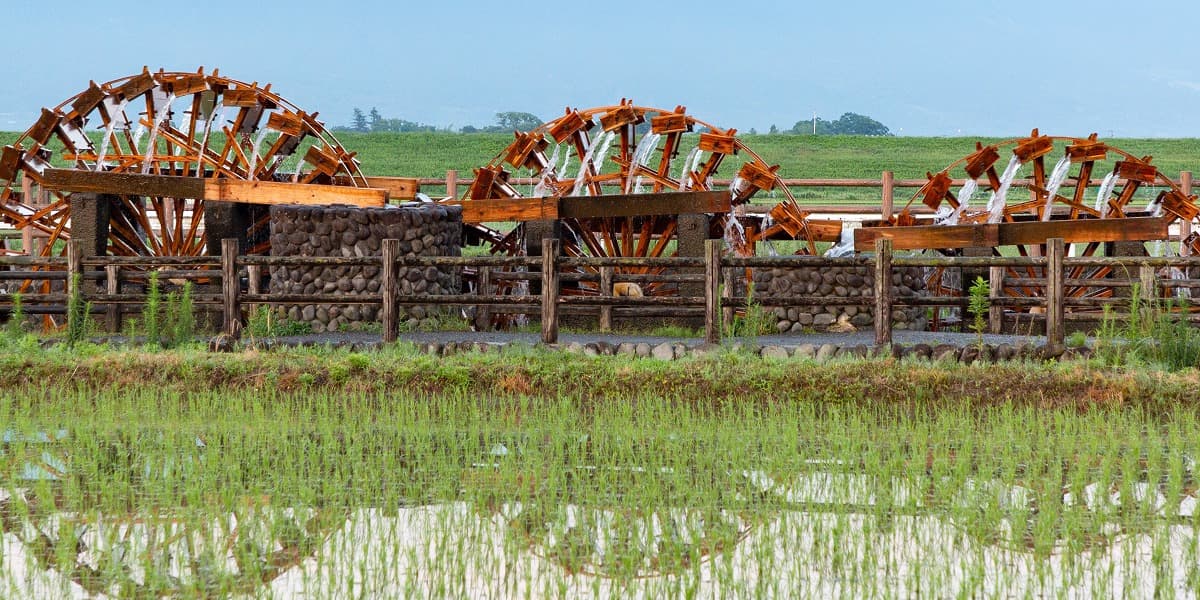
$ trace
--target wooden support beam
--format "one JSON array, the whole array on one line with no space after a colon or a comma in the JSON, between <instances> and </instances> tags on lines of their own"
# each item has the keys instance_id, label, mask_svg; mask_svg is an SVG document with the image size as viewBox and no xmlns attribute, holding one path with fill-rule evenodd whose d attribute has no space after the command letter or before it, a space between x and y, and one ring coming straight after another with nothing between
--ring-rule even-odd
<instances>
[{"instance_id":1,"label":"wooden support beam","mask_svg":"<svg viewBox=\"0 0 1200 600\"><path fill-rule=\"evenodd\" d=\"M1063 262L1065 253L1065 244L1062 238L1047 239L1047 253L1046 320L1046 333L1047 339L1046 346L1057 351L1065 346L1064 309L1064 299L1065 299Z\"/></svg>"},{"instance_id":2,"label":"wooden support beam","mask_svg":"<svg viewBox=\"0 0 1200 600\"><path fill-rule=\"evenodd\" d=\"M241 328L240 301L240 284L236 262L240 247L238 239L222 239L221 244L223 327L223 333L235 339L240 336Z\"/></svg>"},{"instance_id":3,"label":"wooden support beam","mask_svg":"<svg viewBox=\"0 0 1200 600\"><path fill-rule=\"evenodd\" d=\"M705 334L705 343L712 344L718 343L721 337L720 291L721 255L722 240L705 240L704 256L705 260L704 276L705 274L704 292L705 308L704 312Z\"/></svg>"},{"instance_id":4,"label":"wooden support beam","mask_svg":"<svg viewBox=\"0 0 1200 600\"><path fill-rule=\"evenodd\" d=\"M343 204L361 207L376 207L386 205L390 193L384 189L258 181L251 181L109 172L96 172L65 169L47 169L43 175L43 188L68 192L91 192L105 194L199 199L209 201L235 202L257 204L291 204L322 205Z\"/></svg>"},{"instance_id":5,"label":"wooden support beam","mask_svg":"<svg viewBox=\"0 0 1200 600\"><path fill-rule=\"evenodd\" d=\"M498 199L492 200L469 200L461 203L463 211L462 216L464 223L511 222L518 221L547 220L554 220L558 218L558 199L550 197L536 197L532 198Z\"/></svg>"},{"instance_id":6,"label":"wooden support beam","mask_svg":"<svg viewBox=\"0 0 1200 600\"><path fill-rule=\"evenodd\" d=\"M541 324L541 341L546 344L556 344L558 339L559 291L559 276L557 264L558 255L560 251L560 240L552 238L542 239Z\"/></svg>"},{"instance_id":7,"label":"wooden support beam","mask_svg":"<svg viewBox=\"0 0 1200 600\"><path fill-rule=\"evenodd\" d=\"M1002 266L991 266L989 269L989 298L990 302L989 311L989 331L993 334L998 334L1002 333L1004 307L997 301L1004 297L1004 281L1006 268Z\"/></svg>"},{"instance_id":8,"label":"wooden support beam","mask_svg":"<svg viewBox=\"0 0 1200 600\"><path fill-rule=\"evenodd\" d=\"M613 282L614 269L610 266L604 266L600 268L599 296L607 298L612 296L614 291ZM612 305L604 305L600 307L599 328L601 333L607 333L611 332L613 324L612 315Z\"/></svg>"},{"instance_id":9,"label":"wooden support beam","mask_svg":"<svg viewBox=\"0 0 1200 600\"><path fill-rule=\"evenodd\" d=\"M874 318L875 340L875 346L879 347L890 346L892 342L892 322L891 318L892 300L892 240L885 238L877 238L874 243L875 257L875 313Z\"/></svg>"},{"instance_id":10,"label":"wooden support beam","mask_svg":"<svg viewBox=\"0 0 1200 600\"><path fill-rule=\"evenodd\" d=\"M385 343L395 342L398 336L398 309L396 301L396 295L397 287L396 278L398 274L397 265L397 260L400 256L400 240L390 238L383 240L381 250L381 266L380 291L382 299L381 316L383 332L382 338Z\"/></svg>"},{"instance_id":11,"label":"wooden support beam","mask_svg":"<svg viewBox=\"0 0 1200 600\"><path fill-rule=\"evenodd\" d=\"M1089 219L944 226L882 227L859 228L855 230L855 249L861 251L871 250L877 238L892 238L895 250L982 247L1041 244L1051 238L1062 238L1066 243L1087 242L1139 241L1166 239L1169 230L1167 219L1155 217L1134 217L1121 219Z\"/></svg>"},{"instance_id":12,"label":"wooden support beam","mask_svg":"<svg viewBox=\"0 0 1200 600\"><path fill-rule=\"evenodd\" d=\"M621 194L581 197L564 197L559 200L558 212L561 218L578 218L617 217L709 213L727 213L730 209L731 197L729 191L696 191L653 194Z\"/></svg>"},{"instance_id":13,"label":"wooden support beam","mask_svg":"<svg viewBox=\"0 0 1200 600\"><path fill-rule=\"evenodd\" d=\"M692 192L649 194L621 194L581 197L560 197L508 198L469 200L459 203L463 208L463 222L468 223L507 222L574 218L578 219L614 217L715 213L722 213L730 211L730 194L725 191L706 192Z\"/></svg>"},{"instance_id":14,"label":"wooden support beam","mask_svg":"<svg viewBox=\"0 0 1200 600\"><path fill-rule=\"evenodd\" d=\"M421 187L420 178L398 177L368 176L364 178L368 189L378 189L388 191L389 199L398 200L414 200ZM334 178L334 184L340 186L352 186L355 179L348 176L339 176Z\"/></svg>"}]
</instances>

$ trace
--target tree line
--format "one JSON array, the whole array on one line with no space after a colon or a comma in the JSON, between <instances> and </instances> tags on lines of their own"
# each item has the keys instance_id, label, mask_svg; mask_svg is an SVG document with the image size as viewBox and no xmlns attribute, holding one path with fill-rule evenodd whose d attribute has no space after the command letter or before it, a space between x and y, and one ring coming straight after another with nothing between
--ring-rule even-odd
<instances>
[{"instance_id":1,"label":"tree line","mask_svg":"<svg viewBox=\"0 0 1200 600\"><path fill-rule=\"evenodd\" d=\"M865 115L847 112L835 120L827 120L819 117L798 121L788 130L781 130L775 125L770 126L768 134L893 136L887 126ZM352 123L348 126L333 128L338 131L373 132L409 132L456 131L453 127L442 128L400 118L385 118L374 106L366 113L357 107L353 109ZM515 111L496 112L494 124L485 126L465 125L456 130L461 133L509 133L515 130L530 131L543 123L542 119L531 113ZM639 125L639 133L649 131L649 122ZM749 131L752 136L758 133L754 128Z\"/></svg>"},{"instance_id":2,"label":"tree line","mask_svg":"<svg viewBox=\"0 0 1200 600\"><path fill-rule=\"evenodd\" d=\"M360 108L354 107L350 126L335 127L334 131L351 131L364 133L379 132L417 132L454 131L454 127L441 128L431 125L399 118L386 118L373 106L366 114ZM496 122L492 125L478 127L471 125L463 126L457 130L462 133L509 133L515 130L529 131L544 123L538 116L526 112L508 111L496 113Z\"/></svg>"}]
</instances>

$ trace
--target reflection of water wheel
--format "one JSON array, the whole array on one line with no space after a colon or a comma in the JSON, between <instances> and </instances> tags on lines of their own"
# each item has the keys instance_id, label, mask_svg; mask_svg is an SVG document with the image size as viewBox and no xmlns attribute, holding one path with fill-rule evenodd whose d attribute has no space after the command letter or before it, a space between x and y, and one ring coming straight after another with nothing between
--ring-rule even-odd
<instances>
[{"instance_id":1,"label":"reflection of water wheel","mask_svg":"<svg viewBox=\"0 0 1200 600\"><path fill-rule=\"evenodd\" d=\"M168 506L97 509L80 510L80 494L98 494L98 487L88 476L116 475L134 495L162 496L164 481L203 476L205 447L201 440L169 439L167 444L148 444L135 436L114 436L92 448L96 453L72 457L68 433L23 435L6 430L0 449L10 456L39 457L22 464L10 464L6 479L10 484L0 502L0 525L15 544L6 548L5 560L21 560L78 585L90 595L118 595L122 597L156 597L250 595L317 553L331 532L345 523L344 510L272 506L269 497L243 497L222 508L192 496Z\"/></svg>"},{"instance_id":2,"label":"reflection of water wheel","mask_svg":"<svg viewBox=\"0 0 1200 600\"><path fill-rule=\"evenodd\" d=\"M79 170L250 180L277 180L307 183L337 183L365 185L352 154L346 152L316 118L316 113L306 113L265 87L206 73L144 72L96 85L52 108L43 110L42 117L0 156L0 219L19 229L29 229L45 239L40 255L61 254L61 241L70 237L70 206L67 193L51 192L43 205L34 198L19 198L7 185L23 174L37 183L60 151L61 166ZM205 253L204 200L123 195L112 207L107 248L113 255L187 256ZM264 251L267 236L265 215L251 224L251 239L263 241L255 250ZM85 129L92 124L101 132L90 136Z\"/></svg>"},{"instance_id":3,"label":"reflection of water wheel","mask_svg":"<svg viewBox=\"0 0 1200 600\"><path fill-rule=\"evenodd\" d=\"M1095 134L1087 138L1044 136L1035 129L1029 137L1009 140L986 146L977 142L976 151L935 174L929 174L929 180L908 202L919 201L936 211L935 223L951 225L1123 218L1160 215L1170 221L1196 217L1195 197L1189 197L1170 179L1150 164L1151 157L1138 157L1100 141ZM960 295L970 283L941 267L929 270L927 285L936 295ZM1113 287L1077 285L1067 287L1066 296L1080 298L1101 298L1113 296ZM1027 166L1031 166L1028 201L1008 202L1013 183ZM992 248L993 255L1044 256L1045 244ZM1090 257L1104 252L1105 244L1098 242L1067 243L1067 256ZM1101 279L1113 276L1112 267L1079 267L1066 274L1068 279ZM1018 285L1003 288L1004 295L1019 297L1042 296L1044 288ZM1044 278L1043 267L1009 268L1007 275L1014 278ZM981 209L970 204L979 191L989 191L988 204ZM997 172L996 165L1005 149L1012 153L1003 172ZM898 225L914 224L906 208L893 222ZM1151 252L1174 252L1168 244L1154 243ZM1098 178L1101 182L1097 194L1089 197L1088 185ZM1061 153L1053 167L1047 170L1046 157ZM1146 251L1144 241L1123 250ZM956 179L966 180L956 193L951 189ZM1068 195L1062 189L1073 188Z\"/></svg>"},{"instance_id":4,"label":"reflection of water wheel","mask_svg":"<svg viewBox=\"0 0 1200 600\"><path fill-rule=\"evenodd\" d=\"M564 115L529 132L515 132L515 141L487 165L475 171L475 180L462 200L501 200L528 196L588 196L710 190L724 158L740 154L745 158L730 189L734 206L746 203L757 191L780 189L788 206L795 207L794 199L775 171L730 130L722 129L688 115L681 105L672 110L638 106L624 100L618 105L584 109L567 109ZM674 215L560 220L565 256L620 257L656 257L676 255L680 220ZM494 253L520 254L525 251L526 226L519 226L507 233L480 228L481 237ZM738 251L746 251L741 226L731 215L714 215L708 236L724 236ZM526 195L509 182L508 167L529 170L539 181ZM677 284L650 283L641 287L644 294L677 294ZM617 273L644 274L662 271L654 268L628 267L615 269ZM593 282L581 282L573 293L596 294L598 286ZM686 135L699 130L697 137ZM797 209L792 213L805 216Z\"/></svg>"}]
</instances>

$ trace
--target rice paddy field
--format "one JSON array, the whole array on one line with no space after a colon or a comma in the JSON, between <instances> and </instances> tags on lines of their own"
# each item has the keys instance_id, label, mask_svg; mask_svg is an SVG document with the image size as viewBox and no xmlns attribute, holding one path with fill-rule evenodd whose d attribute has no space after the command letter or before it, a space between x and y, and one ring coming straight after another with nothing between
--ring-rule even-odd
<instances>
[{"instance_id":1,"label":"rice paddy field","mask_svg":"<svg viewBox=\"0 0 1200 600\"><path fill-rule=\"evenodd\" d=\"M624 357L583 357L530 348L432 358L402 344L369 354L317 349L214 355L195 349L152 353L91 347L68 350L25 344L0 354L1 595L6 597L339 598L426 597L444 598L1193 597L1200 593L1200 536L1195 459L1200 448L1195 369L1174 373L1080 363L968 366L875 359L827 363L764 360L733 349L672 363Z\"/></svg>"}]
</instances>

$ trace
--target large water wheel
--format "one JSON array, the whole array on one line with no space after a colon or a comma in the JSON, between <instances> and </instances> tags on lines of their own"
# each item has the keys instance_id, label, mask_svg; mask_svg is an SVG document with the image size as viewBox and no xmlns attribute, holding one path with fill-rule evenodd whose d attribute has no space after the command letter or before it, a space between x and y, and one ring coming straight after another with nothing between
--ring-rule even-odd
<instances>
[{"instance_id":1,"label":"large water wheel","mask_svg":"<svg viewBox=\"0 0 1200 600\"><path fill-rule=\"evenodd\" d=\"M706 238L725 238L731 250L745 255L754 251L747 244L740 208L760 191L777 191L784 199L772 214L786 223L805 244L801 252L816 253L818 238L807 235L806 216L777 173L778 166L771 166L737 137L735 129L722 129L688 114L683 106L667 109L639 106L625 99L616 105L582 109L568 108L563 115L528 132L515 132L513 142L484 167L476 169L474 181L462 198L462 202L483 201L496 202L530 196L596 196L714 190L717 173L725 160L736 155L743 161L729 187L732 213L709 215ZM681 218L677 215L647 215L630 217L564 218L558 222L564 255L580 257L661 257L677 255ZM521 254L526 251L527 226L522 223L508 231L496 231L483 224L474 225L475 232L494 253ZM647 295L678 294L678 284L649 282L640 288ZM521 190L510 178L514 171L531 173L536 183ZM596 282L585 281L563 293L598 294ZM652 274L662 272L661 268L617 267L618 274ZM501 283L500 293L510 290Z\"/></svg>"},{"instance_id":2,"label":"large water wheel","mask_svg":"<svg viewBox=\"0 0 1200 600\"><path fill-rule=\"evenodd\" d=\"M181 176L366 186L355 160L317 120L317 113L305 112L266 87L200 71L142 73L99 84L91 82L87 89L48 110L12 145L0 152L0 220L18 229L30 231L39 242L38 255L62 254L62 243L71 236L71 195L55 190L38 191L42 173L49 168ZM119 196L111 210L106 250L113 255L183 256L205 254L204 200L148 196ZM266 214L260 214L250 223L250 240L258 240L256 251L266 250ZM33 182L25 195L17 192L22 175Z\"/></svg>"},{"instance_id":3,"label":"large water wheel","mask_svg":"<svg viewBox=\"0 0 1200 600\"><path fill-rule=\"evenodd\" d=\"M935 174L927 174L928 182L918 190L891 224L903 226L916 224L908 209L916 201L935 211L934 224L961 225L1039 221L1063 223L1067 232L1070 222L1156 216L1169 222L1196 218L1195 196L1188 196L1177 184L1151 164L1151 156L1139 157L1100 141L1095 134L1085 138L1040 135L1036 129L1028 136L986 145L977 142L975 151ZM1137 240L1116 244L1079 239L1066 245L1067 256L1089 257L1107 254L1172 254L1178 250L1164 240ZM928 270L928 288L938 295L961 295L970 284L943 267ZM1045 244L1021 244L991 248L987 253L998 256L1045 256ZM1105 298L1114 296L1115 286L1091 285L1067 285L1066 296L1077 298ZM1112 266L1078 267L1067 273L1067 280L1102 280L1114 276ZM1004 286L1003 294L1013 297L1038 297L1044 294L1042 286ZM1042 267L1009 268L1007 276L1019 279L1044 278ZM1013 201L1010 196L1023 176L1027 178L1028 199ZM934 249L947 255L963 252L956 249ZM996 167L1005 155L1008 161L1001 172ZM1099 189L1091 193L1089 186L1099 180ZM988 200L982 207L977 204L985 192Z\"/></svg>"}]
</instances>

